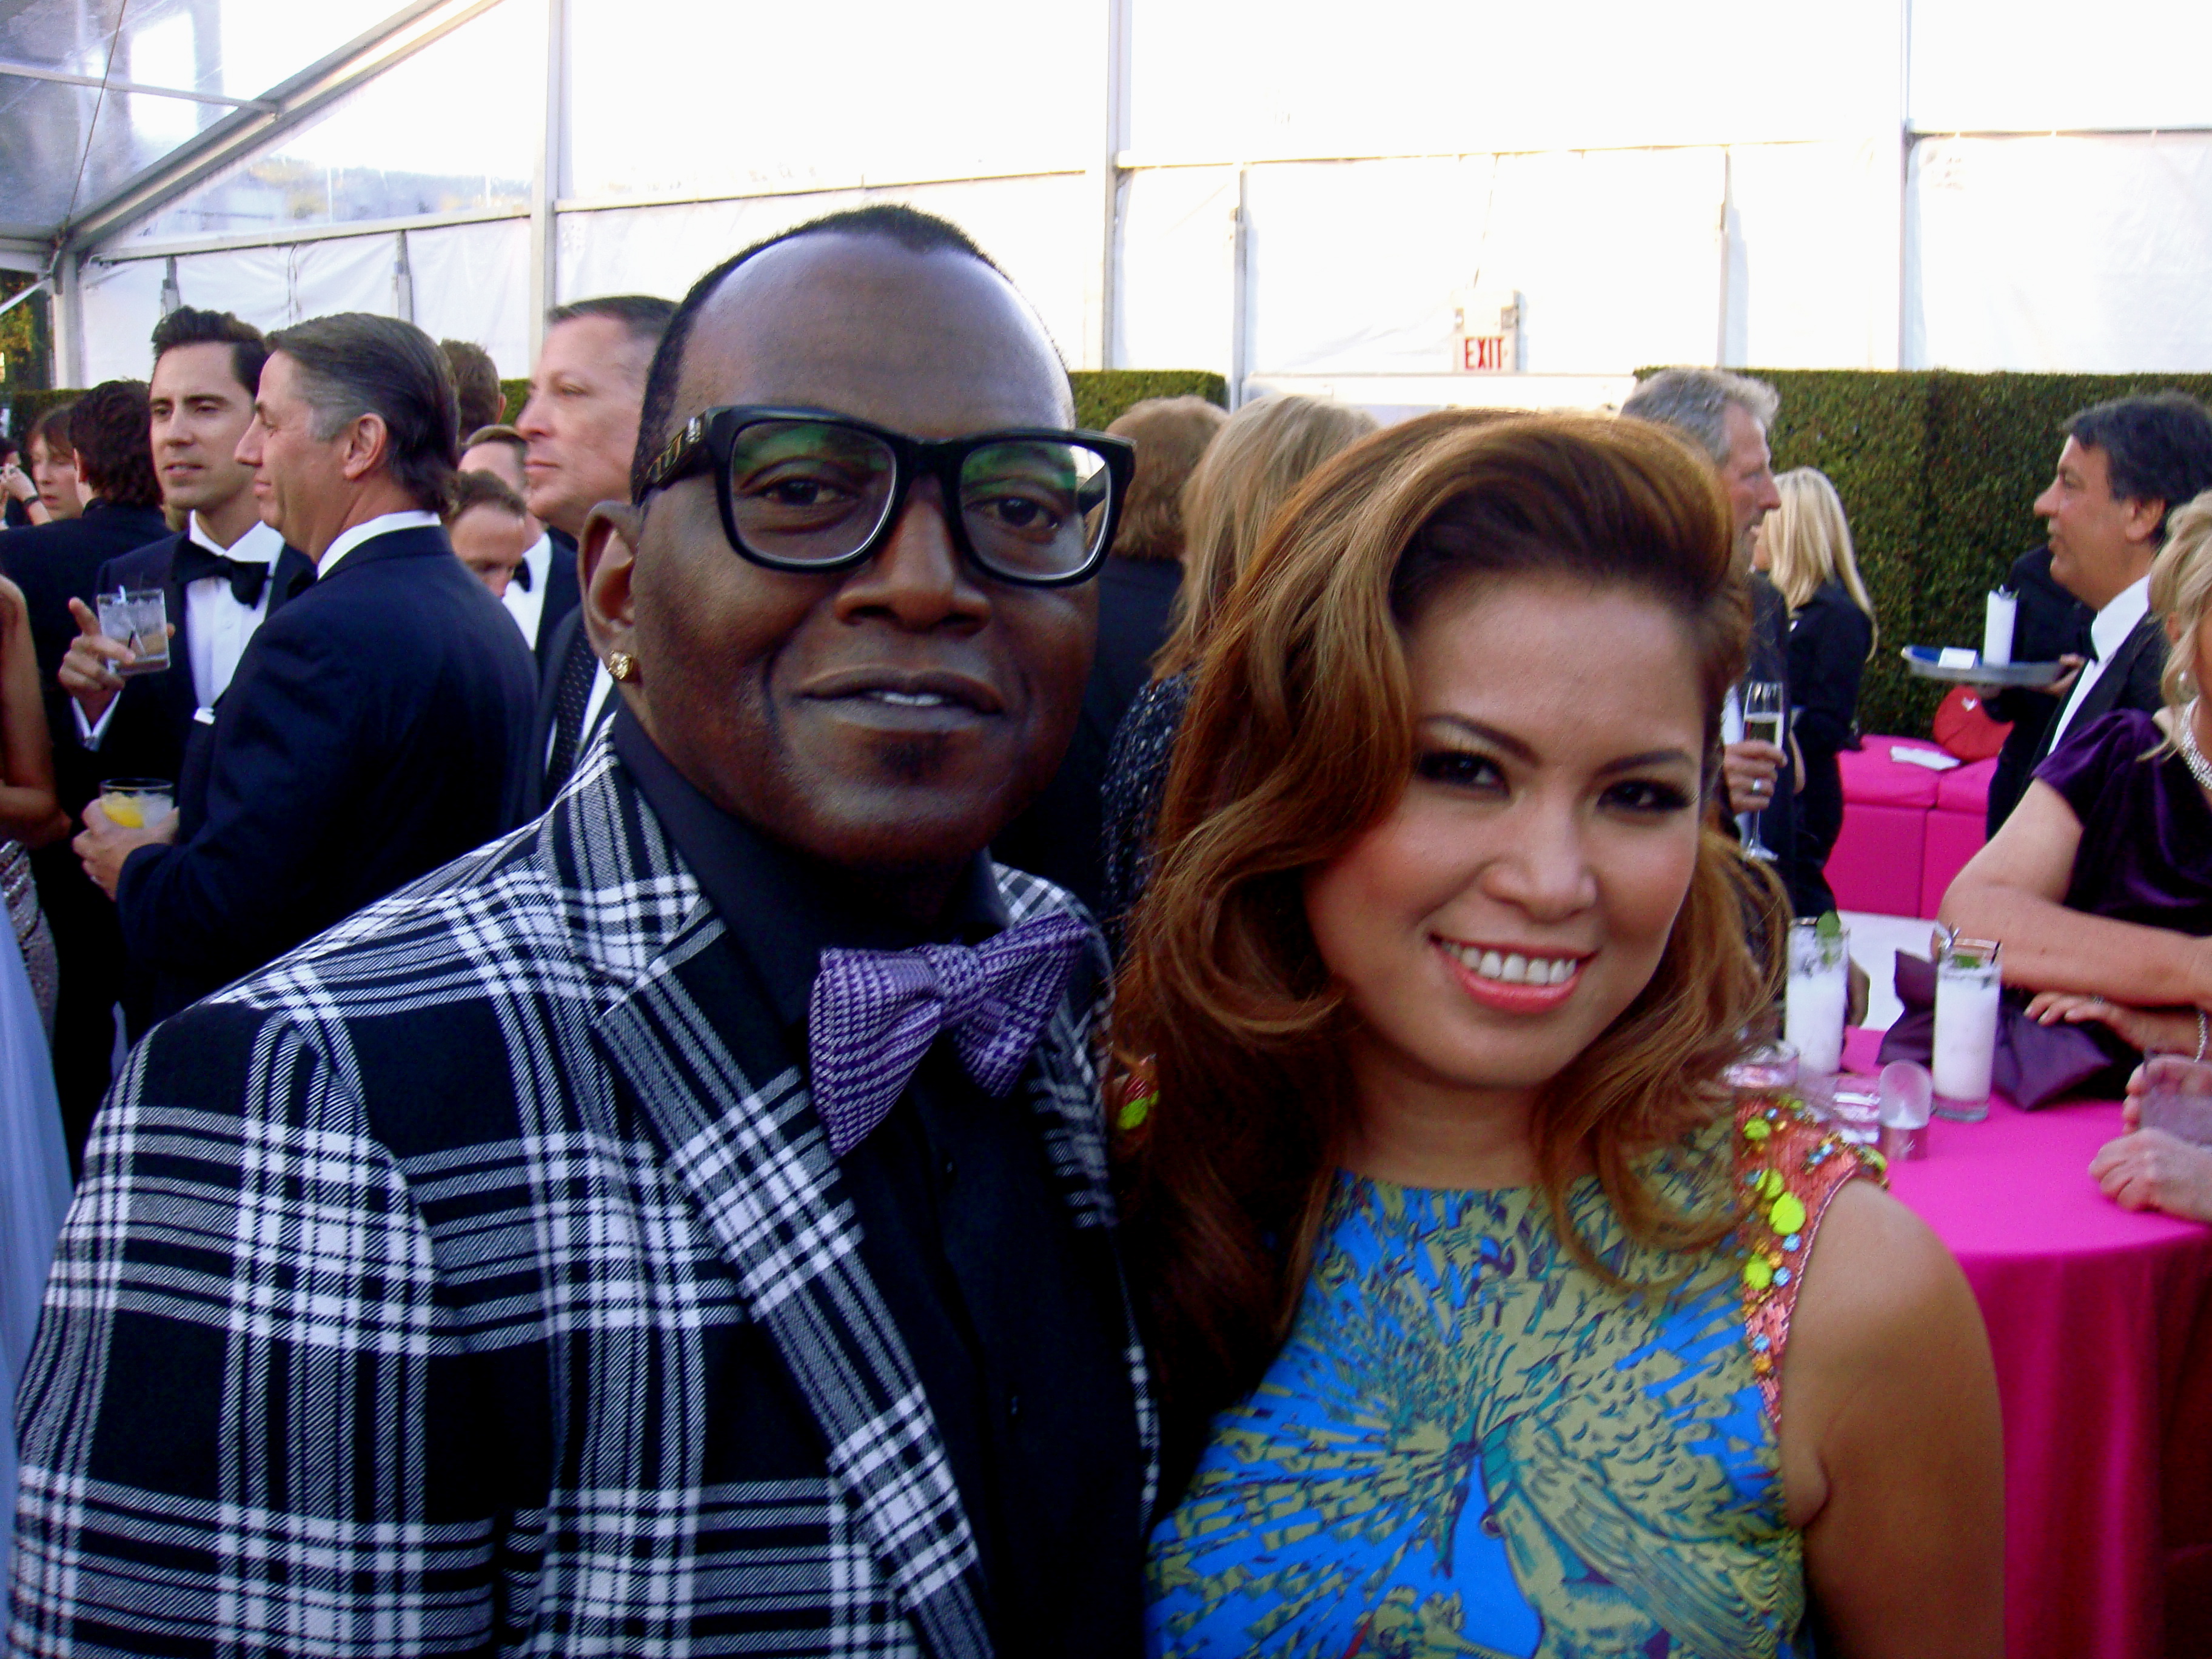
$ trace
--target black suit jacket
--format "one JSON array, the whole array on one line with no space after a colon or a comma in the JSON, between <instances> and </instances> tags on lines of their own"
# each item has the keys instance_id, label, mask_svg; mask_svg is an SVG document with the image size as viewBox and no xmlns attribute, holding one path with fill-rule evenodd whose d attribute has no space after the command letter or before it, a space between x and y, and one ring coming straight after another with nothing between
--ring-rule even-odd
<instances>
[{"instance_id":1,"label":"black suit jacket","mask_svg":"<svg viewBox=\"0 0 2212 1659\"><path fill-rule=\"evenodd\" d=\"M541 677L551 659L550 649L563 622L576 611L580 599L575 543L563 532L549 528L552 552L545 582L546 591L532 647Z\"/></svg>"},{"instance_id":2,"label":"black suit jacket","mask_svg":"<svg viewBox=\"0 0 2212 1659\"><path fill-rule=\"evenodd\" d=\"M455 558L442 529L427 527L391 532L355 547L335 568L258 629L180 784L178 842L135 851L123 870L117 901L131 956L155 971L158 1017L256 969L364 905L515 825L524 817L533 679L527 653L507 612Z\"/></svg>"},{"instance_id":3,"label":"black suit jacket","mask_svg":"<svg viewBox=\"0 0 2212 1659\"><path fill-rule=\"evenodd\" d=\"M2163 622L2154 614L2146 614L2118 647L2062 734L2057 732L2057 720L2051 721L2052 731L2046 733L2038 761L2050 754L2057 742L2084 731L2091 721L2119 708L2155 714L2164 704L2160 684L2166 661L2166 642Z\"/></svg>"},{"instance_id":4,"label":"black suit jacket","mask_svg":"<svg viewBox=\"0 0 2212 1659\"><path fill-rule=\"evenodd\" d=\"M177 631L171 643L171 668L161 673L130 678L118 697L97 751L87 751L75 738L75 718L53 734L58 769L87 775L78 781L86 800L96 791L98 779L123 776L180 779L197 711L215 701L192 678L189 609L184 586L173 576L176 558L190 538L179 532L106 562L98 572L98 589L161 587L165 593L167 616ZM313 581L315 566L299 551L287 544L276 560L270 576L264 621L277 612L295 592Z\"/></svg>"},{"instance_id":5,"label":"black suit jacket","mask_svg":"<svg viewBox=\"0 0 2212 1659\"><path fill-rule=\"evenodd\" d=\"M159 511L94 501L79 518L0 533L0 571L24 590L49 730L57 734L57 748L65 746L63 735L74 730L67 698L57 679L62 658L80 630L67 605L71 598L91 603L97 592L99 571L112 558L172 535ZM62 805L74 814L84 800L70 799L65 787Z\"/></svg>"}]
</instances>

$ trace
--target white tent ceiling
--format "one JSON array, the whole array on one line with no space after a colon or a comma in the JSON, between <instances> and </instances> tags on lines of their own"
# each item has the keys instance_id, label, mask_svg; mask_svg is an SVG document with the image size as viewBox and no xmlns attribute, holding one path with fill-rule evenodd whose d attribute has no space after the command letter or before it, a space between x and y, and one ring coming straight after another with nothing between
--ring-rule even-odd
<instances>
[{"instance_id":1,"label":"white tent ceiling","mask_svg":"<svg viewBox=\"0 0 2212 1659\"><path fill-rule=\"evenodd\" d=\"M1592 0L1546 8L1485 0L847 0L827 35L819 8L720 0L0 0L0 262L56 272L64 377L143 372L143 339L166 292L273 325L348 305L394 312L489 347L509 374L526 368L534 319L553 301L621 289L672 292L742 242L829 208L890 195L960 218L1025 288L1073 362L1218 368L1236 378L1410 374L1441 367L1455 294L1480 275L1525 295L1524 368L1551 374L1613 374L1661 358L1808 366L2212 368L2212 6L2113 0L2092 21L2053 0L1785 0L1748 12L1732 0Z\"/></svg>"}]
</instances>

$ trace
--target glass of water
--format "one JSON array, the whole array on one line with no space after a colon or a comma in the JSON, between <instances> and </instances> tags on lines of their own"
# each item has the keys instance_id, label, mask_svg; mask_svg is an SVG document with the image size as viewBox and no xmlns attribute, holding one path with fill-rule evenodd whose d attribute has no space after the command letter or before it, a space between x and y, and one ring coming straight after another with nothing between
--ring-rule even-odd
<instances>
[{"instance_id":1,"label":"glass of water","mask_svg":"<svg viewBox=\"0 0 2212 1659\"><path fill-rule=\"evenodd\" d=\"M1996 941L1954 937L1945 941L1937 953L1934 1037L1931 1066L1936 1114L1956 1121L1978 1122L1987 1117L2002 993L1999 945Z\"/></svg>"},{"instance_id":2,"label":"glass of water","mask_svg":"<svg viewBox=\"0 0 2212 1659\"><path fill-rule=\"evenodd\" d=\"M1803 1073L1826 1075L1840 1071L1849 996L1849 937L1837 920L1802 920L1793 922L1789 932L1784 1036L1799 1052Z\"/></svg>"},{"instance_id":3,"label":"glass of water","mask_svg":"<svg viewBox=\"0 0 2212 1659\"><path fill-rule=\"evenodd\" d=\"M166 671L170 665L168 633L165 593L160 587L139 590L122 590L98 596L98 613L101 633L134 653L134 661L115 665L117 674L129 676Z\"/></svg>"}]
</instances>

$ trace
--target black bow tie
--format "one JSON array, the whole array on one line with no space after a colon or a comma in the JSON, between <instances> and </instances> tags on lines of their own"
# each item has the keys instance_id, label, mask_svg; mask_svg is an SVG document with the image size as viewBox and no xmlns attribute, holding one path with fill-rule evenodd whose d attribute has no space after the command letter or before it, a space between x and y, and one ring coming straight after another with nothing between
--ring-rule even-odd
<instances>
[{"instance_id":1,"label":"black bow tie","mask_svg":"<svg viewBox=\"0 0 2212 1659\"><path fill-rule=\"evenodd\" d=\"M258 606L270 573L269 564L238 560L212 551L197 543L187 543L176 559L175 579L186 588L192 581L210 576L225 578L236 601L249 609Z\"/></svg>"},{"instance_id":2,"label":"black bow tie","mask_svg":"<svg viewBox=\"0 0 2212 1659\"><path fill-rule=\"evenodd\" d=\"M526 592L532 589L532 575L526 558L514 568L509 580Z\"/></svg>"}]
</instances>

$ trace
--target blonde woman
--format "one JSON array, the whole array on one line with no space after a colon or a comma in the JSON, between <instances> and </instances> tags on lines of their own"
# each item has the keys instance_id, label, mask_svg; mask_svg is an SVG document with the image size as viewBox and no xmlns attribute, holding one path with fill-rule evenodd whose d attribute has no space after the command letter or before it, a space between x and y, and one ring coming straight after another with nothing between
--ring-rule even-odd
<instances>
[{"instance_id":1,"label":"blonde woman","mask_svg":"<svg viewBox=\"0 0 2212 1659\"><path fill-rule=\"evenodd\" d=\"M2075 726L2039 767L2018 809L1954 881L1942 905L1942 920L1966 933L2002 941L2006 982L2034 993L2026 1012L2043 1023L2090 1023L2113 1032L2129 1050L2207 1055L2205 1010L2212 1008L2212 721L2200 692L2212 665L2212 491L2173 513L2150 577L2150 611L2162 619L2170 644L2158 714L2122 708ZM2116 1062L2131 1064L2134 1054L2113 1048Z\"/></svg>"},{"instance_id":2,"label":"blonde woman","mask_svg":"<svg viewBox=\"0 0 2212 1659\"><path fill-rule=\"evenodd\" d=\"M1271 520L1302 481L1324 461L1378 428L1375 419L1362 410L1319 398L1289 394L1248 404L1221 426L1184 488L1182 497L1182 574L1171 632L1152 663L1153 680L1136 696L1115 736L1103 789L1104 878L1100 911L1110 945L1118 950L1120 921L1142 890L1166 768L1192 677L1227 595L1255 555Z\"/></svg>"},{"instance_id":3,"label":"blonde woman","mask_svg":"<svg viewBox=\"0 0 2212 1659\"><path fill-rule=\"evenodd\" d=\"M1877 635L1874 611L1856 566L1850 532L1840 499L1830 480L1817 469L1800 468L1782 474L1775 480L1782 504L1762 520L1753 546L1754 566L1768 574L1790 609L1789 680L1796 716L1793 728L1805 769L1798 814L1799 857L1809 870L1822 869L1840 829L1843 805L1838 754L1859 746L1855 714L1862 678Z\"/></svg>"}]
</instances>

